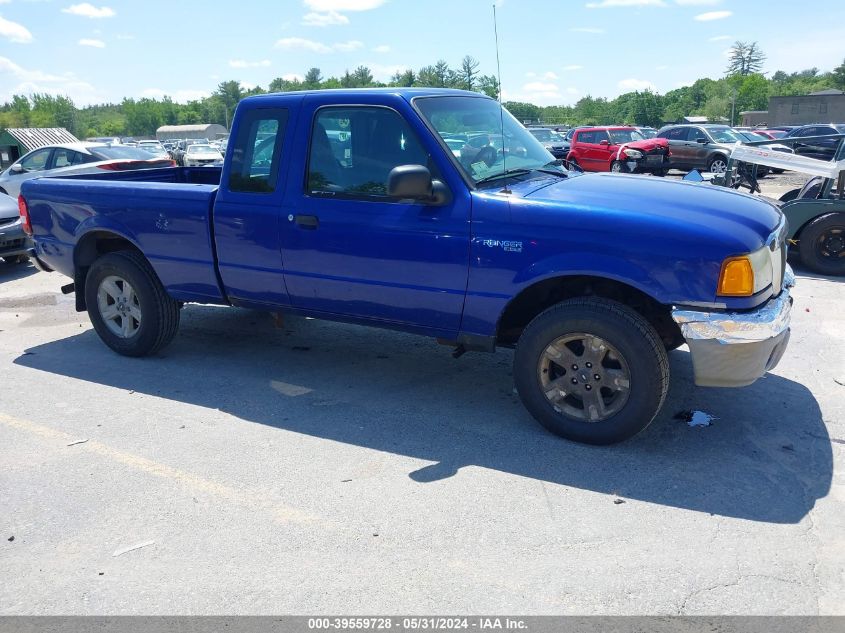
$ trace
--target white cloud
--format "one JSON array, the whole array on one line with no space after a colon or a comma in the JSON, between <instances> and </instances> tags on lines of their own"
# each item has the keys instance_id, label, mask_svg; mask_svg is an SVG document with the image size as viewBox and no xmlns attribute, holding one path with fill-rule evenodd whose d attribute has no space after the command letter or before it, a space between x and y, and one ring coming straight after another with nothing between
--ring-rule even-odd
<instances>
[{"instance_id":1,"label":"white cloud","mask_svg":"<svg viewBox=\"0 0 845 633\"><path fill-rule=\"evenodd\" d=\"M598 8L632 7L640 7L653 6L662 7L667 5L663 0L602 0L599 2L588 2L585 7L593 9Z\"/></svg>"},{"instance_id":2,"label":"white cloud","mask_svg":"<svg viewBox=\"0 0 845 633\"><path fill-rule=\"evenodd\" d=\"M387 65L374 63L365 63L364 65L368 67L372 73L375 80L387 82L395 74L404 72L408 70L408 66L399 64L395 65Z\"/></svg>"},{"instance_id":3,"label":"white cloud","mask_svg":"<svg viewBox=\"0 0 845 633\"><path fill-rule=\"evenodd\" d=\"M391 49L390 46L386 45L380 45L373 48L372 51L380 54L384 54L389 53Z\"/></svg>"},{"instance_id":4,"label":"white cloud","mask_svg":"<svg viewBox=\"0 0 845 633\"><path fill-rule=\"evenodd\" d=\"M33 37L29 30L22 25L5 19L0 16L0 36L4 37L15 43L30 43L33 39Z\"/></svg>"},{"instance_id":5,"label":"white cloud","mask_svg":"<svg viewBox=\"0 0 845 633\"><path fill-rule=\"evenodd\" d=\"M79 16L95 19L114 17L116 14L114 10L109 7L104 6L99 8L89 3L85 2L86 3L76 4L62 10L62 12Z\"/></svg>"},{"instance_id":6,"label":"white cloud","mask_svg":"<svg viewBox=\"0 0 845 633\"><path fill-rule=\"evenodd\" d=\"M83 46L97 48L105 48L106 44L102 41L97 39L81 39L78 41L78 45Z\"/></svg>"},{"instance_id":7,"label":"white cloud","mask_svg":"<svg viewBox=\"0 0 845 633\"><path fill-rule=\"evenodd\" d=\"M288 74L284 74L281 78L286 81L297 81L301 82L305 79L302 75L295 73L289 73Z\"/></svg>"},{"instance_id":8,"label":"white cloud","mask_svg":"<svg viewBox=\"0 0 845 633\"><path fill-rule=\"evenodd\" d=\"M327 27L325 26L344 25L349 24L349 20L346 16L334 11L330 11L325 13L314 12L310 12L304 15L301 23L306 26Z\"/></svg>"},{"instance_id":9,"label":"white cloud","mask_svg":"<svg viewBox=\"0 0 845 633\"><path fill-rule=\"evenodd\" d=\"M722 19L730 17L733 14L732 11L712 11L696 15L694 19L697 21L710 21Z\"/></svg>"},{"instance_id":10,"label":"white cloud","mask_svg":"<svg viewBox=\"0 0 845 633\"><path fill-rule=\"evenodd\" d=\"M578 27L576 28L570 28L569 31L574 32L592 34L603 34L606 32L604 28L588 27Z\"/></svg>"},{"instance_id":11,"label":"white cloud","mask_svg":"<svg viewBox=\"0 0 845 633\"><path fill-rule=\"evenodd\" d=\"M332 52L332 48L320 42L297 37L281 38L275 44L275 48L279 48L285 50L291 50L300 49L323 54Z\"/></svg>"},{"instance_id":12,"label":"white cloud","mask_svg":"<svg viewBox=\"0 0 845 633\"><path fill-rule=\"evenodd\" d=\"M333 50L340 52L351 52L362 48L365 45L361 42L356 40L352 40L345 42L337 43L332 46Z\"/></svg>"},{"instance_id":13,"label":"white cloud","mask_svg":"<svg viewBox=\"0 0 845 633\"><path fill-rule=\"evenodd\" d=\"M7 58L0 56L0 103L11 100L14 94L48 93L55 95L67 95L78 105L85 105L105 101L105 96L97 92L91 84L81 80L72 73L57 75L24 68Z\"/></svg>"},{"instance_id":14,"label":"white cloud","mask_svg":"<svg viewBox=\"0 0 845 633\"><path fill-rule=\"evenodd\" d=\"M387 0L304 0L304 5L313 11L318 12L325 13L333 11L336 12L350 12L371 10L379 7L384 4Z\"/></svg>"},{"instance_id":15,"label":"white cloud","mask_svg":"<svg viewBox=\"0 0 845 633\"><path fill-rule=\"evenodd\" d=\"M558 75L555 73L550 71L543 74L543 78L549 80L554 80L558 79Z\"/></svg>"},{"instance_id":16,"label":"white cloud","mask_svg":"<svg viewBox=\"0 0 845 633\"><path fill-rule=\"evenodd\" d=\"M230 60L228 63L229 67L242 69L247 68L267 67L271 66L270 60L264 60L256 61L252 62L244 60L237 59L235 60Z\"/></svg>"},{"instance_id":17,"label":"white cloud","mask_svg":"<svg viewBox=\"0 0 845 633\"><path fill-rule=\"evenodd\" d=\"M555 93L559 91L559 87L555 83L541 82L529 82L524 85L522 89L527 92L548 93Z\"/></svg>"},{"instance_id":18,"label":"white cloud","mask_svg":"<svg viewBox=\"0 0 845 633\"><path fill-rule=\"evenodd\" d=\"M715 36L708 39L708 41L712 42L727 41L733 39L733 36L725 35L721 35L719 36Z\"/></svg>"},{"instance_id":19,"label":"white cloud","mask_svg":"<svg viewBox=\"0 0 845 633\"><path fill-rule=\"evenodd\" d=\"M625 92L650 90L656 92L656 86L650 81L633 78L630 78L619 81L617 85L619 89Z\"/></svg>"},{"instance_id":20,"label":"white cloud","mask_svg":"<svg viewBox=\"0 0 845 633\"><path fill-rule=\"evenodd\" d=\"M564 71L575 71L583 69L583 65L571 64L573 65L568 65L564 67L563 68Z\"/></svg>"}]
</instances>

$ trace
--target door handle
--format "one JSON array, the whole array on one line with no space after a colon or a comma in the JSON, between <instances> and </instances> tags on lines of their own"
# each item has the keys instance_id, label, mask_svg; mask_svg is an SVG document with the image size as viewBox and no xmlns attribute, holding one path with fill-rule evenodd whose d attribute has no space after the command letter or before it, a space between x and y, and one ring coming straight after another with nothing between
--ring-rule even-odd
<instances>
[{"instance_id":1,"label":"door handle","mask_svg":"<svg viewBox=\"0 0 845 633\"><path fill-rule=\"evenodd\" d=\"M299 226L305 229L314 230L318 228L319 224L319 220L317 216L313 215L296 215L292 216L292 220Z\"/></svg>"}]
</instances>

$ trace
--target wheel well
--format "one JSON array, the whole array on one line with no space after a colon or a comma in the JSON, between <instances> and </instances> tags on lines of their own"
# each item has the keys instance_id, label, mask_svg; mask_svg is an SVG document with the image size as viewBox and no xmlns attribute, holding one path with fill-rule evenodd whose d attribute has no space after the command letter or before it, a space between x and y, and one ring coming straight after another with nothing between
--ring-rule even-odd
<instances>
[{"instance_id":1,"label":"wheel well","mask_svg":"<svg viewBox=\"0 0 845 633\"><path fill-rule=\"evenodd\" d=\"M671 308L658 302L648 295L637 289L620 282L604 278L591 276L569 276L549 279L537 283L525 289L510 302L500 318L497 333L497 345L512 346L516 343L524 328L539 314L553 305L570 298L585 296L597 296L614 300L633 309L648 321L654 328L664 343L671 348L684 342L679 326L671 319Z\"/></svg>"},{"instance_id":2,"label":"wheel well","mask_svg":"<svg viewBox=\"0 0 845 633\"><path fill-rule=\"evenodd\" d=\"M107 231L93 231L83 236L77 244L74 251L74 287L77 312L86 310L85 293L85 282L89 268L94 261L105 254L118 251L129 250L140 252L138 248L124 237Z\"/></svg>"}]
</instances>

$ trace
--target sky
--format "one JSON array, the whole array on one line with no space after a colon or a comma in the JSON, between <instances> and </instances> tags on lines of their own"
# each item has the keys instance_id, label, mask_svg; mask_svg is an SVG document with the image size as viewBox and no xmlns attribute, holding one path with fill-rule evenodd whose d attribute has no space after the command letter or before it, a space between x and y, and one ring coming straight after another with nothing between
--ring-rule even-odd
<instances>
[{"instance_id":1,"label":"sky","mask_svg":"<svg viewBox=\"0 0 845 633\"><path fill-rule=\"evenodd\" d=\"M69 0L0 0L0 103L10 100L11 95L44 92L69 95L78 106L168 95L181 103L209 95L222 80L238 80L246 87L267 86L274 77L302 77L312 65L320 68L325 78L366 64L378 80L387 81L396 70L413 69L444 59L455 68L467 53L479 60L482 74L496 74L496 56L493 25L493 2L497 8L503 99L546 105L572 104L585 95L612 98L622 93L649 88L661 93L689 84L701 77L721 78L727 63L726 52L735 40L758 41L768 58L763 71L796 71L815 66L827 72L845 59L845 3L841 0L621 0L238 0L97 0L92 3Z\"/></svg>"}]
</instances>

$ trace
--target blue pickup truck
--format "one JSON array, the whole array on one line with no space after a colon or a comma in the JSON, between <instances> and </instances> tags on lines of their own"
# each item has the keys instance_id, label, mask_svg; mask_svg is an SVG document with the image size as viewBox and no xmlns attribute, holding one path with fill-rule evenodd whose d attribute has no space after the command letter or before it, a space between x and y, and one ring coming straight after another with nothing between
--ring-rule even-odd
<instances>
[{"instance_id":1,"label":"blue pickup truck","mask_svg":"<svg viewBox=\"0 0 845 633\"><path fill-rule=\"evenodd\" d=\"M231 305L397 329L432 337L462 353L514 347L514 379L524 405L550 431L572 440L604 445L626 439L648 426L663 404L670 381L667 351L688 343L698 385L736 387L752 383L778 362L788 342L792 276L786 263L786 227L782 214L772 204L737 192L638 176L578 173L567 169L494 100L464 91L421 89L369 89L271 94L247 98L238 105L223 168L175 168L32 180L24 183L19 203L23 222L34 238L33 260L44 270L56 270L73 279L77 310L87 310L96 332L114 351L131 357L154 354L174 338L184 303Z\"/></svg>"}]
</instances>

